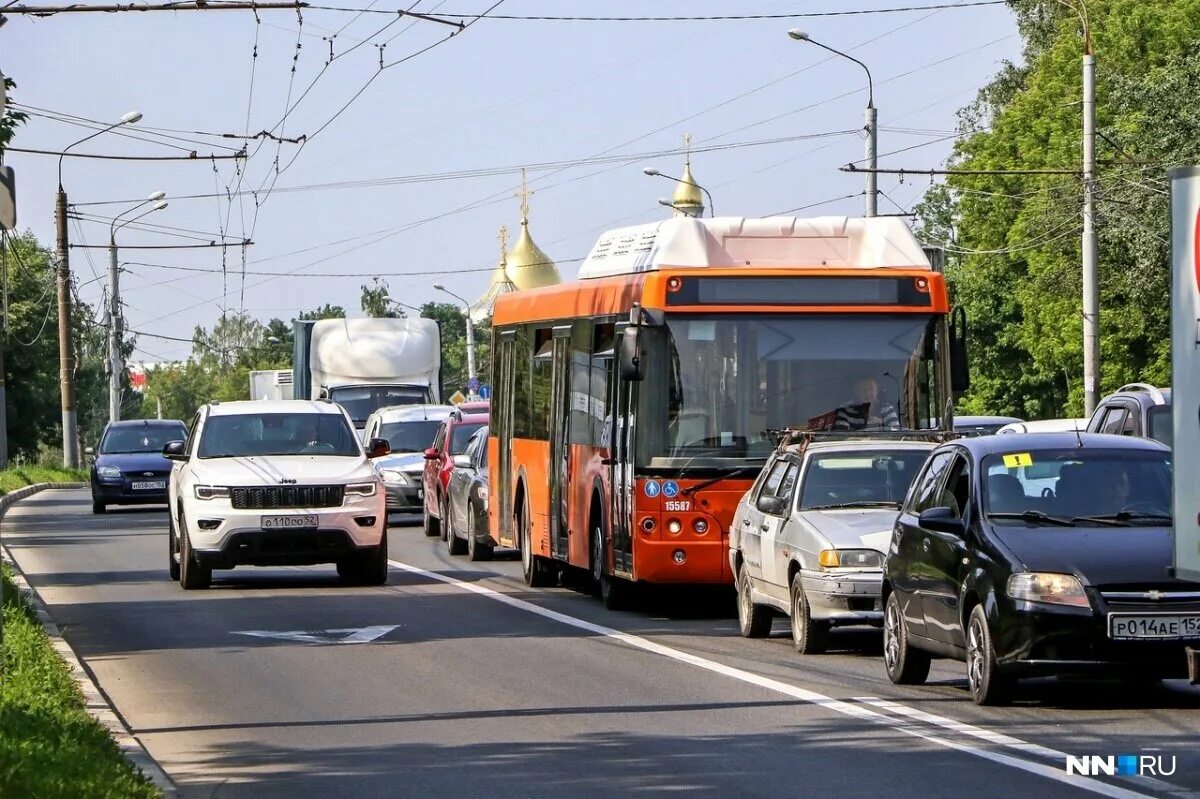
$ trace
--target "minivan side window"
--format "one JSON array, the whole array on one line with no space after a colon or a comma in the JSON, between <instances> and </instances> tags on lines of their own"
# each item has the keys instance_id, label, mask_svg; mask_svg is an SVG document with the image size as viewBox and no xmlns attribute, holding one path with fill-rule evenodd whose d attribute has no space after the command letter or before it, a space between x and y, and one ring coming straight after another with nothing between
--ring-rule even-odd
<instances>
[{"instance_id":1,"label":"minivan side window","mask_svg":"<svg viewBox=\"0 0 1200 799\"><path fill-rule=\"evenodd\" d=\"M1098 432L1109 434L1121 434L1127 413L1126 409L1120 406L1113 406L1108 409L1101 422Z\"/></svg>"},{"instance_id":2,"label":"minivan side window","mask_svg":"<svg viewBox=\"0 0 1200 799\"><path fill-rule=\"evenodd\" d=\"M954 453L950 450L934 455L925 466L923 471L914 482L907 506L907 511L915 515L923 511L940 505L940 489L943 477L953 458Z\"/></svg>"}]
</instances>

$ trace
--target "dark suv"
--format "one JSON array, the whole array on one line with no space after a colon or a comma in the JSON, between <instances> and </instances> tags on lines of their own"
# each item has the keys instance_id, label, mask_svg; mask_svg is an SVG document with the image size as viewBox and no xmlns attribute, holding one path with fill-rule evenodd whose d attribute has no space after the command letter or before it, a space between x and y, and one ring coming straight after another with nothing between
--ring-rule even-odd
<instances>
[{"instance_id":1,"label":"dark suv","mask_svg":"<svg viewBox=\"0 0 1200 799\"><path fill-rule=\"evenodd\" d=\"M166 503L171 463L163 456L163 448L168 442L187 439L188 432L183 422L176 420L133 420L114 422L107 425L102 435L98 451L88 448L85 453L92 458L90 480L94 514L105 513L107 505Z\"/></svg>"},{"instance_id":2,"label":"dark suv","mask_svg":"<svg viewBox=\"0 0 1200 799\"><path fill-rule=\"evenodd\" d=\"M1087 431L1093 432L1152 438L1171 447L1173 441L1171 388L1160 389L1144 383L1130 383L1102 400L1088 422Z\"/></svg>"}]
</instances>

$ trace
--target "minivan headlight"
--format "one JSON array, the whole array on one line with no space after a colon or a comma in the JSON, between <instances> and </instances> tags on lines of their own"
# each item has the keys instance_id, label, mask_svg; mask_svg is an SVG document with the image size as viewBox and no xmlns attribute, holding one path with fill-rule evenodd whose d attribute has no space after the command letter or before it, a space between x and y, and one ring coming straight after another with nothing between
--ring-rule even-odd
<instances>
[{"instance_id":1,"label":"minivan headlight","mask_svg":"<svg viewBox=\"0 0 1200 799\"><path fill-rule=\"evenodd\" d=\"M230 489L225 487L206 485L195 485L194 490L196 498L202 500L208 500L220 498L228 498L230 495Z\"/></svg>"},{"instance_id":2,"label":"minivan headlight","mask_svg":"<svg viewBox=\"0 0 1200 799\"><path fill-rule=\"evenodd\" d=\"M1021 572L1012 574L1008 580L1007 588L1009 596L1014 599L1033 602L1090 608L1090 602L1080 581L1075 576L1059 573Z\"/></svg>"},{"instance_id":3,"label":"minivan headlight","mask_svg":"<svg viewBox=\"0 0 1200 799\"><path fill-rule=\"evenodd\" d=\"M374 482L363 482L359 483L349 484L345 486L345 494L347 495L368 497L376 495L378 485Z\"/></svg>"},{"instance_id":4,"label":"minivan headlight","mask_svg":"<svg viewBox=\"0 0 1200 799\"><path fill-rule=\"evenodd\" d=\"M401 471L392 469L385 469L380 472L384 482L405 485L409 483L410 481L407 475Z\"/></svg>"}]
</instances>

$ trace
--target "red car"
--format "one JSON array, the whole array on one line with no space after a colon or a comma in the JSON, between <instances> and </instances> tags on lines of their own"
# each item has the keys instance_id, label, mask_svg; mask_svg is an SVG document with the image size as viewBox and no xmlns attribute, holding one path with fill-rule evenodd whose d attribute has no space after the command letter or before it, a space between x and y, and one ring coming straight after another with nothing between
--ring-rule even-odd
<instances>
[{"instance_id":1,"label":"red car","mask_svg":"<svg viewBox=\"0 0 1200 799\"><path fill-rule=\"evenodd\" d=\"M445 516L449 478L453 469L453 456L463 454L471 435L489 422L489 405L487 401L462 403L438 428L432 446L425 451L425 467L423 473L424 513L424 530L426 535L432 537L439 536L445 539L445 528L441 521Z\"/></svg>"}]
</instances>

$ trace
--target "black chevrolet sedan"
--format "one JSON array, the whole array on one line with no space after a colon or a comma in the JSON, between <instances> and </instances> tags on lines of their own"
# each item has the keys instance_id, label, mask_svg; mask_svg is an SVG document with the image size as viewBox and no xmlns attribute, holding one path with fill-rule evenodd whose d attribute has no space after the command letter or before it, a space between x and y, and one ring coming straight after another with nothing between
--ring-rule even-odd
<instances>
[{"instance_id":1,"label":"black chevrolet sedan","mask_svg":"<svg viewBox=\"0 0 1200 799\"><path fill-rule=\"evenodd\" d=\"M98 451L87 449L87 454L93 457L90 472L93 513L104 513L107 505L166 503L171 463L161 454L167 442L187 439L187 428L181 421L152 419L114 422L107 425L102 435Z\"/></svg>"},{"instance_id":2,"label":"black chevrolet sedan","mask_svg":"<svg viewBox=\"0 0 1200 799\"><path fill-rule=\"evenodd\" d=\"M895 526L884 570L884 661L893 683L922 684L928 675L931 656L965 660L971 694L979 705L1004 702L1019 677L1116 672L1139 681L1186 675L1185 645L1200 645L1200 585L1168 576L1173 557L1170 450L1156 441L1098 434L1053 433L961 439L935 449L914 482Z\"/></svg>"}]
</instances>

